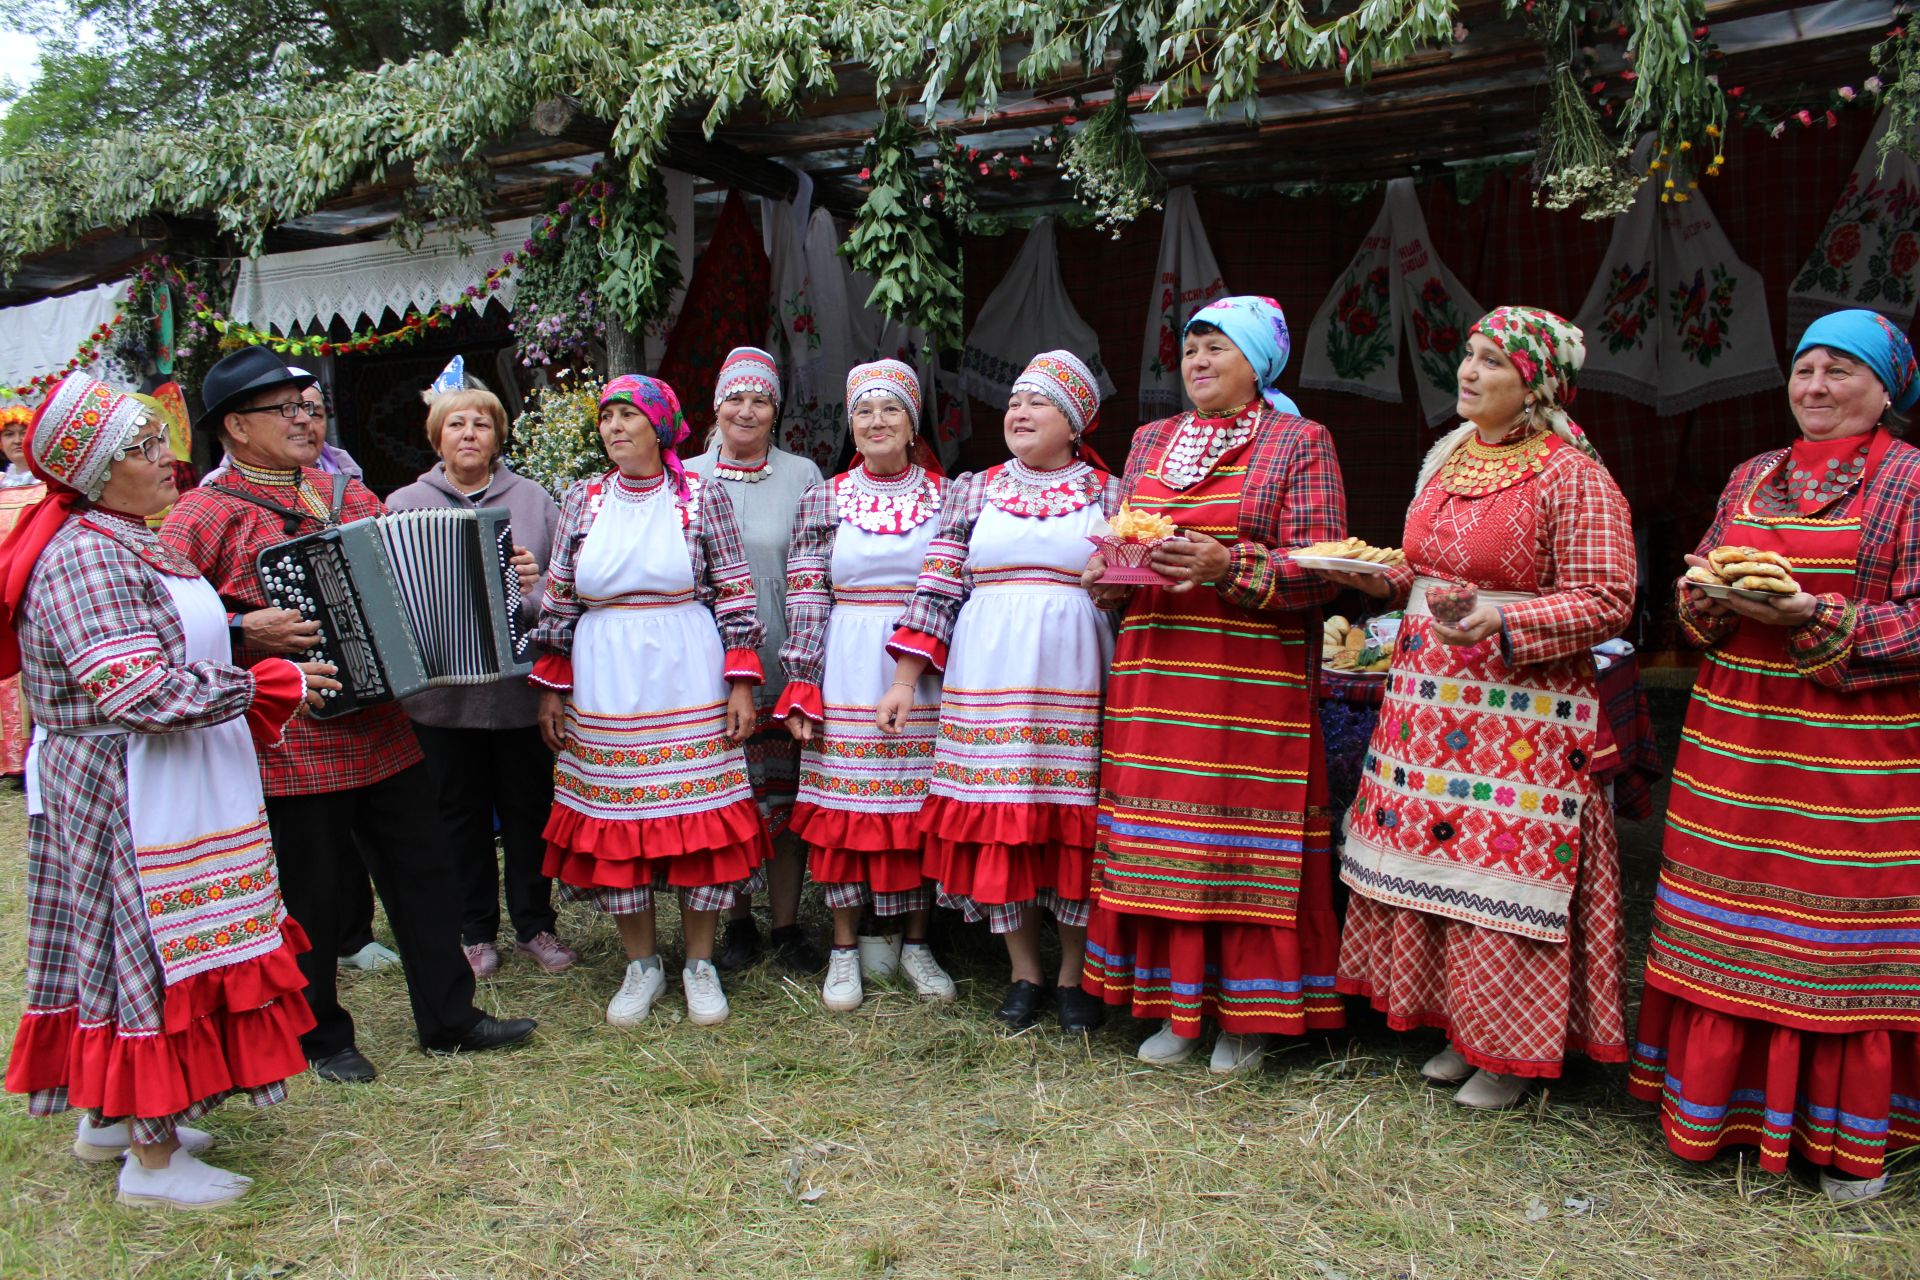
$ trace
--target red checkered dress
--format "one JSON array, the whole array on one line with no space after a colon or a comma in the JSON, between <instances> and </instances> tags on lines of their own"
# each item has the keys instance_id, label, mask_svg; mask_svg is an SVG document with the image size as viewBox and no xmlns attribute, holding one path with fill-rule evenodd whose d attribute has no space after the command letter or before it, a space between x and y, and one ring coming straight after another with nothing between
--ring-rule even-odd
<instances>
[{"instance_id":1,"label":"red checkered dress","mask_svg":"<svg viewBox=\"0 0 1920 1280\"><path fill-rule=\"evenodd\" d=\"M296 923L284 922L285 944L258 961L257 1008L229 1008L238 990L216 994L196 977L169 989L154 945L129 821L127 759L129 734L178 732L228 722L254 706L255 676L235 665L184 662L185 634L157 572L142 561L167 562L166 552L146 529L119 522L72 519L53 537L35 569L19 625L24 690L33 719L45 732L32 761L45 811L28 817L27 1002L7 1074L8 1091L28 1093L31 1113L46 1116L76 1106L126 1115L129 1094L140 1104L131 1117L133 1140L154 1144L236 1091L265 1106L285 1098L284 1079L306 1066L297 1037L314 1023L298 993L304 985L292 957L306 942Z\"/></svg>"},{"instance_id":2,"label":"red checkered dress","mask_svg":"<svg viewBox=\"0 0 1920 1280\"><path fill-rule=\"evenodd\" d=\"M1353 889L1340 950L1338 990L1367 997L1395 1028L1438 1027L1468 1062L1496 1073L1557 1077L1569 1049L1602 1061L1624 1061L1623 947L1617 843L1610 806L1589 771L1598 712L1590 647L1615 636L1630 614L1636 562L1627 505L1605 470L1552 440L1542 472L1492 494L1464 499L1431 482L1409 513L1405 538L1409 566L1392 572L1397 598L1405 600L1416 573L1491 590L1534 593L1536 598L1505 604L1502 643L1459 648L1440 642L1425 611L1410 612L1403 626L1358 796L1348 815L1343 877Z\"/></svg>"},{"instance_id":3,"label":"red checkered dress","mask_svg":"<svg viewBox=\"0 0 1920 1280\"><path fill-rule=\"evenodd\" d=\"M297 472L304 496L293 483L264 484L233 469L216 484L190 490L176 503L160 531L161 539L185 555L218 591L230 610L244 612L269 606L255 563L260 552L296 536L307 536L327 526L312 510L326 510L319 488L331 478ZM348 790L383 780L424 759L407 715L395 702L329 720L298 719L279 746L261 751L263 787L268 797L316 794ZM341 516L343 522L382 514L385 507L360 481L349 480ZM289 535L280 516L221 489L245 489L280 506L310 513L296 534ZM246 665L265 655L242 648L235 659Z\"/></svg>"}]
</instances>

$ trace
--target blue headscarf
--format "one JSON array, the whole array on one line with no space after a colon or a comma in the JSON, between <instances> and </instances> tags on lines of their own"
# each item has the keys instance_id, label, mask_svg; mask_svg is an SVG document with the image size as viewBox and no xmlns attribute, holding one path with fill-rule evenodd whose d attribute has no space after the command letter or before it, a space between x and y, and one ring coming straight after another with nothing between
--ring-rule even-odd
<instances>
[{"instance_id":1,"label":"blue headscarf","mask_svg":"<svg viewBox=\"0 0 1920 1280\"><path fill-rule=\"evenodd\" d=\"M1866 363L1885 388L1895 409L1904 412L1920 400L1920 371L1912 346L1906 336L1886 318L1871 310L1853 309L1826 314L1808 326L1795 351L1795 360L1811 347L1824 347L1856 357Z\"/></svg>"},{"instance_id":2,"label":"blue headscarf","mask_svg":"<svg viewBox=\"0 0 1920 1280\"><path fill-rule=\"evenodd\" d=\"M1286 365L1290 351L1290 337L1282 309L1276 301L1267 297L1244 295L1223 297L1208 304L1193 315L1187 323L1183 336L1197 323L1207 323L1219 329L1243 354L1255 371L1262 395L1276 411L1299 417L1298 405L1278 390L1279 377Z\"/></svg>"}]
</instances>

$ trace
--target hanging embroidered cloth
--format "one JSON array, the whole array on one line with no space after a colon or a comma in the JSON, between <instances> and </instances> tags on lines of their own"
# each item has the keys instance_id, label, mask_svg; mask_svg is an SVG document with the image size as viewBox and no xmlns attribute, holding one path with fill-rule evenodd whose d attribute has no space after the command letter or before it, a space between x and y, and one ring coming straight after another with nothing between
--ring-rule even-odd
<instances>
[{"instance_id":1,"label":"hanging embroidered cloth","mask_svg":"<svg viewBox=\"0 0 1920 1280\"><path fill-rule=\"evenodd\" d=\"M1421 410L1429 427L1454 416L1457 404L1457 371L1467 328L1484 311L1432 250L1412 178L1389 182L1380 212L1353 259L1309 326L1301 387L1340 391L1395 403L1401 402L1400 353L1404 344L1409 351Z\"/></svg>"},{"instance_id":2,"label":"hanging embroidered cloth","mask_svg":"<svg viewBox=\"0 0 1920 1280\"><path fill-rule=\"evenodd\" d=\"M681 320L670 333L658 376L677 392L695 441L701 441L713 420L712 395L725 354L737 346L754 345L765 339L769 310L770 266L742 196L734 190L728 195L708 246L700 256L688 287Z\"/></svg>"},{"instance_id":3,"label":"hanging embroidered cloth","mask_svg":"<svg viewBox=\"0 0 1920 1280\"><path fill-rule=\"evenodd\" d=\"M1148 310L1139 388L1139 416L1144 422L1174 415L1186 404L1180 368L1181 331L1188 318L1201 307L1228 292L1204 230L1191 187L1180 187L1168 192L1157 267Z\"/></svg>"},{"instance_id":4,"label":"hanging embroidered cloth","mask_svg":"<svg viewBox=\"0 0 1920 1280\"><path fill-rule=\"evenodd\" d=\"M1587 359L1580 378L1582 389L1615 392L1653 406L1661 416L1682 413L1708 403L1781 385L1784 380L1772 345L1761 274L1739 260L1713 212L1698 191L1686 202L1660 203L1660 182L1645 182L1629 211L1617 220L1603 265L1575 321L1587 336ZM1644 172L1651 158L1653 135L1646 135L1636 148L1630 165Z\"/></svg>"},{"instance_id":5,"label":"hanging embroidered cloth","mask_svg":"<svg viewBox=\"0 0 1920 1280\"><path fill-rule=\"evenodd\" d=\"M960 383L964 393L996 406L1004 406L1012 384L1036 353L1063 347L1083 357L1099 382L1103 397L1113 394L1115 385L1099 360L1097 332L1079 316L1067 295L1059 268L1052 217L1037 220L1005 277L983 304L965 344Z\"/></svg>"},{"instance_id":6,"label":"hanging embroidered cloth","mask_svg":"<svg viewBox=\"0 0 1920 1280\"><path fill-rule=\"evenodd\" d=\"M768 207L772 247L773 317L768 347L779 359L786 399L780 414L780 448L811 459L825 471L835 462L845 436L843 377L852 362L850 304L846 267L838 254L839 235L827 210L815 209L804 226L793 203Z\"/></svg>"},{"instance_id":7,"label":"hanging embroidered cloth","mask_svg":"<svg viewBox=\"0 0 1920 1280\"><path fill-rule=\"evenodd\" d=\"M1812 321L1834 309L1873 308L1904 330L1914 318L1920 271L1920 169L1904 151L1896 149L1886 155L1884 174L1879 144L1888 126L1888 115L1882 112L1817 242L1789 291L1787 343L1792 344Z\"/></svg>"}]
</instances>

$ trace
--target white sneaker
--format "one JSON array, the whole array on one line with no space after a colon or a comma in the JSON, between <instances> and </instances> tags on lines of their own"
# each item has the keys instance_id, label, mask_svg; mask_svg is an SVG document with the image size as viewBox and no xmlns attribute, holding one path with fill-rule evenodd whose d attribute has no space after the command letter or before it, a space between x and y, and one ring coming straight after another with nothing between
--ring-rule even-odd
<instances>
[{"instance_id":1,"label":"white sneaker","mask_svg":"<svg viewBox=\"0 0 1920 1280\"><path fill-rule=\"evenodd\" d=\"M857 949L835 947L829 953L827 974L822 989L823 1001L827 1009L838 1012L858 1010L864 998L860 959Z\"/></svg>"},{"instance_id":2,"label":"white sneaker","mask_svg":"<svg viewBox=\"0 0 1920 1280\"><path fill-rule=\"evenodd\" d=\"M1162 1022L1161 1029L1139 1046L1137 1055L1139 1060L1155 1065L1173 1065L1182 1062L1192 1054L1197 1046L1197 1038L1180 1037L1173 1031L1171 1019Z\"/></svg>"},{"instance_id":3,"label":"white sneaker","mask_svg":"<svg viewBox=\"0 0 1920 1280\"><path fill-rule=\"evenodd\" d=\"M709 1026L724 1023L729 1016L730 1008L717 970L709 960L695 960L683 969L683 987L690 1021L697 1025Z\"/></svg>"},{"instance_id":4,"label":"white sneaker","mask_svg":"<svg viewBox=\"0 0 1920 1280\"><path fill-rule=\"evenodd\" d=\"M89 1115L83 1112L79 1118L73 1150L76 1157L89 1162L103 1162L119 1158L128 1150L131 1132L126 1121L96 1126ZM175 1137L180 1149L191 1155L196 1155L209 1149L213 1144L212 1134L184 1125L176 1125Z\"/></svg>"},{"instance_id":5,"label":"white sneaker","mask_svg":"<svg viewBox=\"0 0 1920 1280\"><path fill-rule=\"evenodd\" d=\"M158 1206L187 1210L206 1209L238 1199L252 1183L250 1178L207 1165L183 1150L175 1150L167 1167L149 1170L130 1152L124 1157L118 1180L118 1200L125 1204Z\"/></svg>"},{"instance_id":6,"label":"white sneaker","mask_svg":"<svg viewBox=\"0 0 1920 1280\"><path fill-rule=\"evenodd\" d=\"M1259 1065L1267 1052L1267 1037L1263 1035L1236 1035L1222 1031L1217 1038L1210 1058L1209 1071L1215 1074L1228 1074L1251 1069Z\"/></svg>"},{"instance_id":7,"label":"white sneaker","mask_svg":"<svg viewBox=\"0 0 1920 1280\"><path fill-rule=\"evenodd\" d=\"M371 942L350 955L341 957L338 962L340 966L353 968L365 972L379 971L400 964L401 960L397 953L377 942Z\"/></svg>"},{"instance_id":8,"label":"white sneaker","mask_svg":"<svg viewBox=\"0 0 1920 1280\"><path fill-rule=\"evenodd\" d=\"M900 955L900 966L922 1000L950 1003L957 999L957 988L949 974L939 965L930 948L922 943L902 948Z\"/></svg>"},{"instance_id":9,"label":"white sneaker","mask_svg":"<svg viewBox=\"0 0 1920 1280\"><path fill-rule=\"evenodd\" d=\"M1827 1170L1821 1169L1819 1179L1820 1186L1832 1204L1844 1206L1855 1204L1876 1198L1887 1190L1887 1178L1884 1173L1871 1179L1856 1179L1836 1178Z\"/></svg>"},{"instance_id":10,"label":"white sneaker","mask_svg":"<svg viewBox=\"0 0 1920 1280\"><path fill-rule=\"evenodd\" d=\"M884 981L894 977L901 964L902 934L858 935L857 948L862 974L868 979Z\"/></svg>"},{"instance_id":11,"label":"white sneaker","mask_svg":"<svg viewBox=\"0 0 1920 1280\"><path fill-rule=\"evenodd\" d=\"M606 1019L609 1024L620 1027L633 1027L646 1019L654 1002L663 991L665 985L664 968L656 956L647 960L633 960L628 963L622 985L607 1007Z\"/></svg>"}]
</instances>

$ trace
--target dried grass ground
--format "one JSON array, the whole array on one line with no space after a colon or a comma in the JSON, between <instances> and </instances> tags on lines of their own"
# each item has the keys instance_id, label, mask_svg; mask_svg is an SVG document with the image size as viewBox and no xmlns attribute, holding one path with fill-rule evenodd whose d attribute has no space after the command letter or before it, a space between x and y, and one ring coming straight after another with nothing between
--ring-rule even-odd
<instances>
[{"instance_id":1,"label":"dried grass ground","mask_svg":"<svg viewBox=\"0 0 1920 1280\"><path fill-rule=\"evenodd\" d=\"M1466 1115L1413 1075L1436 1041L1392 1036L1364 1017L1355 1033L1292 1046L1251 1079L1213 1079L1199 1059L1178 1070L1149 1070L1131 1058L1131 1025L1073 1042L1045 1029L1009 1040L989 1028L1004 969L983 939L954 935L961 1004L939 1009L887 992L850 1017L825 1014L815 991L761 970L731 985L735 1020L715 1031L680 1022L677 983L649 1026L620 1033L600 1020L619 963L610 926L569 908L562 930L585 946L585 963L555 979L511 959L481 997L488 1008L542 1017L537 1046L469 1059L427 1059L412 1047L398 974L360 975L345 985L381 1081L355 1090L296 1080L289 1104L263 1112L229 1104L209 1118L224 1162L259 1179L241 1205L205 1217L165 1216L115 1205L112 1168L84 1166L68 1155L69 1121L30 1121L14 1099L0 1107L0 1274L10 1276L274 1277L979 1276L1164 1277L1886 1277L1920 1275L1920 1161L1906 1160L1888 1201L1841 1213L1793 1179L1760 1174L1732 1159L1697 1168L1667 1157L1648 1110L1624 1097L1621 1070L1584 1067L1521 1113ZM0 806L0 1010L18 1008L24 915L21 799L7 791ZM1654 823L1626 827L1632 918L1640 941L1658 836Z\"/></svg>"}]
</instances>

